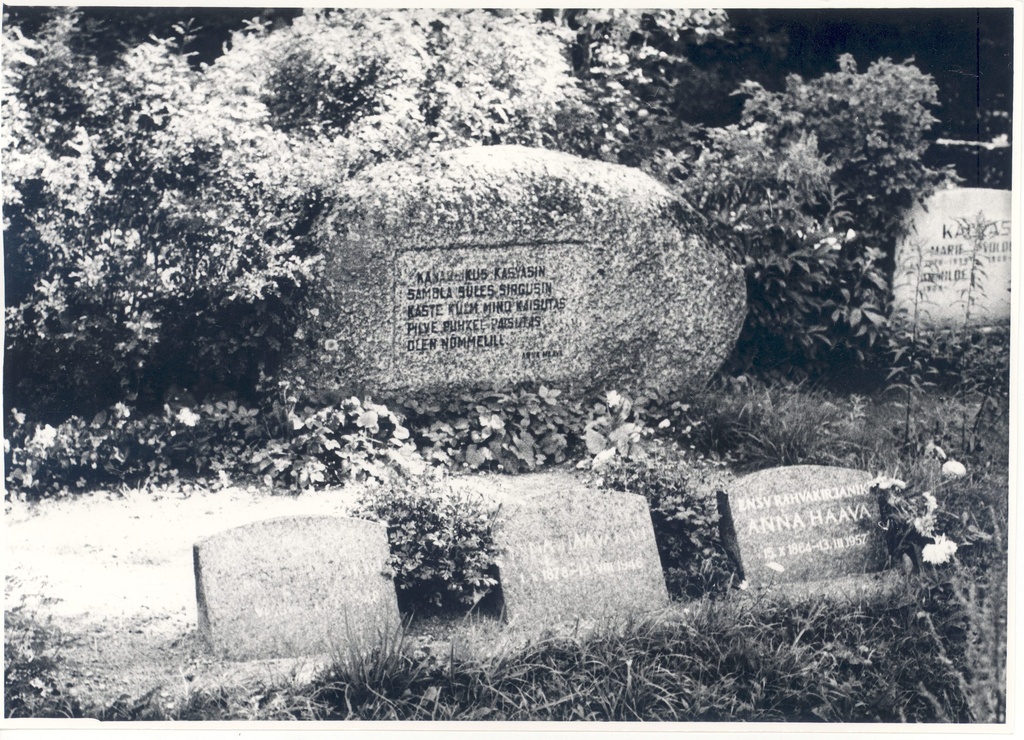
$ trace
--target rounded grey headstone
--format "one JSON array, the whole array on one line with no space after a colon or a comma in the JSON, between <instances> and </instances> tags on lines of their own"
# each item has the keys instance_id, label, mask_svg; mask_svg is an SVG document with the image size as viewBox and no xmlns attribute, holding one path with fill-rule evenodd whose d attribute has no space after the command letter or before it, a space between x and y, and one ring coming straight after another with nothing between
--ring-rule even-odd
<instances>
[{"instance_id":1,"label":"rounded grey headstone","mask_svg":"<svg viewBox=\"0 0 1024 740\"><path fill-rule=\"evenodd\" d=\"M344 517L305 516L276 518L229 529L196 543L193 548L200 636L218 656L238 660L361 653L371 650L384 637L392 637L399 624L396 592L391 578L384 574L389 554L386 526L382 523Z\"/></svg>"},{"instance_id":2,"label":"rounded grey headstone","mask_svg":"<svg viewBox=\"0 0 1024 740\"><path fill-rule=\"evenodd\" d=\"M864 471L830 466L801 465L766 469L739 479L729 492L729 503L745 577L751 587L778 584L836 581L845 577L880 572L889 561L882 531L878 524L878 503L870 493L872 475Z\"/></svg>"},{"instance_id":3,"label":"rounded grey headstone","mask_svg":"<svg viewBox=\"0 0 1024 740\"><path fill-rule=\"evenodd\" d=\"M510 477L491 476L456 482L459 487L480 493L500 507L494 525L495 542L499 549L499 578L508 624L530 631L586 621L620 624L624 618L655 613L667 606L668 596L648 505L641 495L595 490L566 472L553 472Z\"/></svg>"},{"instance_id":4,"label":"rounded grey headstone","mask_svg":"<svg viewBox=\"0 0 1024 740\"><path fill-rule=\"evenodd\" d=\"M567 389L604 382L620 390L671 389L705 381L730 353L747 311L743 272L707 243L665 188L637 169L516 145L456 150L380 165L356 177L335 194L333 211L317 230L327 256L323 280L315 298L317 320L302 330L308 348L292 357L290 369L313 395L396 390L447 389L521 381L547 382Z\"/></svg>"}]
</instances>

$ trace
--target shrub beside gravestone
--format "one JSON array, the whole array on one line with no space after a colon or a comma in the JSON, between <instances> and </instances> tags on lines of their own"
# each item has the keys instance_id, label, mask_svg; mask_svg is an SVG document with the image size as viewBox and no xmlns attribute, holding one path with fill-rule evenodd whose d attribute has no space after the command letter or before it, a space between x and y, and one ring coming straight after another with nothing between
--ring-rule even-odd
<instances>
[{"instance_id":1,"label":"shrub beside gravestone","mask_svg":"<svg viewBox=\"0 0 1024 740\"><path fill-rule=\"evenodd\" d=\"M533 628L575 623L579 620L612 620L659 610L667 604L668 596L647 502L640 495L591 490L568 473L546 473L513 477L492 477L462 484L475 487L500 505L494 524L494 539L498 549L499 579L506 619L512 624Z\"/></svg>"},{"instance_id":2,"label":"shrub beside gravestone","mask_svg":"<svg viewBox=\"0 0 1024 740\"><path fill-rule=\"evenodd\" d=\"M226 530L195 544L194 552L199 634L218 656L238 660L294 657L367 651L397 629L399 618L395 589L390 577L384 575L389 554L386 527L380 523L342 517L310 516L272 519Z\"/></svg>"},{"instance_id":3,"label":"shrub beside gravestone","mask_svg":"<svg viewBox=\"0 0 1024 740\"><path fill-rule=\"evenodd\" d=\"M975 326L1008 324L1010 317L1011 237L1012 193L1004 190L959 188L940 191L908 214L908 233L897 245L893 294L895 319L902 324L933 328L961 328L966 324Z\"/></svg>"},{"instance_id":4,"label":"shrub beside gravestone","mask_svg":"<svg viewBox=\"0 0 1024 740\"><path fill-rule=\"evenodd\" d=\"M333 215L319 226L327 262L310 324L303 328L308 350L293 357L289 373L312 395L451 388L491 383L544 382L568 387L605 385L627 391L656 387L670 389L706 380L729 353L746 313L743 274L703 240L667 190L639 170L539 149L499 146L456 150L378 166L349 181L337 196Z\"/></svg>"},{"instance_id":5,"label":"shrub beside gravestone","mask_svg":"<svg viewBox=\"0 0 1024 740\"><path fill-rule=\"evenodd\" d=\"M825 592L839 579L883 571L889 560L882 529L878 526L878 504L869 491L873 476L863 471L827 466L800 465L763 470L740 479L729 491L729 508L743 574L751 588L775 584L818 583Z\"/></svg>"}]
</instances>

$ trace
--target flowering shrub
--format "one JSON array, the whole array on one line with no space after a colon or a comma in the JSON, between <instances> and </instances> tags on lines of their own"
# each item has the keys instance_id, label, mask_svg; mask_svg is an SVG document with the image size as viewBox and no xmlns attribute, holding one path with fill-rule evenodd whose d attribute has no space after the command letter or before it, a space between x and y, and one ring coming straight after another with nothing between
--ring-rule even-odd
<instances>
[{"instance_id":1,"label":"flowering shrub","mask_svg":"<svg viewBox=\"0 0 1024 740\"><path fill-rule=\"evenodd\" d=\"M948 563L957 552L957 545L943 534L937 533L935 528L938 503L931 491L924 491L918 499L910 494L911 488L902 480L881 476L872 483L871 491L878 501L880 514L880 525L886 533L886 541L890 556L896 558L906 554L911 560L915 568L920 568L922 562L937 565Z\"/></svg>"},{"instance_id":2,"label":"flowering shrub","mask_svg":"<svg viewBox=\"0 0 1024 740\"><path fill-rule=\"evenodd\" d=\"M477 604L496 584L496 558L498 553L491 534L496 509L488 506L479 496L454 492L435 479L422 478L403 481L392 480L361 495L355 511L356 516L386 523L391 553L389 562L404 611L425 608L464 610Z\"/></svg>"}]
</instances>

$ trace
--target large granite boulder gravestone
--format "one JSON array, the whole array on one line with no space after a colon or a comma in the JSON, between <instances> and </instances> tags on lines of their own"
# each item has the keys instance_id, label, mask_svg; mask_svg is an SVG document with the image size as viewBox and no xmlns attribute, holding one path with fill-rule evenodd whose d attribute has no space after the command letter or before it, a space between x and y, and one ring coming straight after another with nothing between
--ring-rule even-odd
<instances>
[{"instance_id":1,"label":"large granite boulder gravestone","mask_svg":"<svg viewBox=\"0 0 1024 740\"><path fill-rule=\"evenodd\" d=\"M494 525L495 541L499 549L499 580L504 601L505 616L510 624L532 630L582 622L620 622L625 617L655 612L667 605L668 597L647 501L640 495L592 490L568 473L544 473L507 478L489 477L472 485L501 506Z\"/></svg>"},{"instance_id":2,"label":"large granite boulder gravestone","mask_svg":"<svg viewBox=\"0 0 1024 740\"><path fill-rule=\"evenodd\" d=\"M915 324L923 328L961 328L966 324L978 326L1007 324L1010 320L1011 238L1011 191L961 188L939 191L924 204L912 210L908 217L908 234L897 244L893 294L896 320L906 325Z\"/></svg>"},{"instance_id":3,"label":"large granite boulder gravestone","mask_svg":"<svg viewBox=\"0 0 1024 740\"><path fill-rule=\"evenodd\" d=\"M336 196L336 207L318 230L328 259L314 309L316 321L301 330L309 351L295 354L291 368L314 395L396 390L441 389L521 381L547 382L564 388L604 382L622 391L646 387L675 388L707 379L729 353L746 314L743 273L703 240L694 221L661 185L639 170L538 149L498 145L457 150L376 166L346 184Z\"/></svg>"},{"instance_id":4,"label":"large granite boulder gravestone","mask_svg":"<svg viewBox=\"0 0 1024 740\"><path fill-rule=\"evenodd\" d=\"M389 553L386 527L381 523L343 517L306 516L277 518L229 529L199 542L193 547L200 635L215 653L227 659L242 660L361 653L373 648L387 632L393 634L399 623L396 593L391 578L384 574Z\"/></svg>"},{"instance_id":5,"label":"large granite boulder gravestone","mask_svg":"<svg viewBox=\"0 0 1024 740\"><path fill-rule=\"evenodd\" d=\"M873 476L866 472L840 467L801 465L768 469L740 478L728 493L729 508L744 575L750 587L755 588L769 585L817 582L837 583L837 579L881 572L889 561L883 533L879 526L878 503L870 492Z\"/></svg>"}]
</instances>

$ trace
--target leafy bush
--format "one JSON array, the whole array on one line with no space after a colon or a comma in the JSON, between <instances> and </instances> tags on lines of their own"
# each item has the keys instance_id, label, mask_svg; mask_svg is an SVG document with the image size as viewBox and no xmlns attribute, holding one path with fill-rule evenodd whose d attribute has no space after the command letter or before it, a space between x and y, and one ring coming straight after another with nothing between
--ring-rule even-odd
<instances>
[{"instance_id":1,"label":"leafy bush","mask_svg":"<svg viewBox=\"0 0 1024 740\"><path fill-rule=\"evenodd\" d=\"M570 129L574 153L643 168L656 176L661 174L662 153L688 146L693 129L682 121L694 104L688 83L698 74L687 58L686 51L690 45L699 45L707 38L724 36L729 27L725 11L710 9L647 9L606 8L559 11L561 21L576 34L572 49L574 70L586 97Z\"/></svg>"},{"instance_id":2,"label":"leafy bush","mask_svg":"<svg viewBox=\"0 0 1024 740\"><path fill-rule=\"evenodd\" d=\"M351 478L383 478L390 466L413 472L422 471L423 464L409 438L409 433L399 418L384 406L351 398L340 404L319 409L306 407L298 411L290 404L278 414L286 417L277 434L255 450L247 462L248 469L268 486L285 486L293 490L303 490L311 487L340 484Z\"/></svg>"},{"instance_id":3,"label":"leafy bush","mask_svg":"<svg viewBox=\"0 0 1024 740\"><path fill-rule=\"evenodd\" d=\"M184 48L187 32L133 46L102 65L82 41L77 10L56 11L31 39L15 24L5 26L3 68L5 269L7 293L6 403L55 422L134 397L144 413L160 409L171 386L187 387L202 401L231 389L249 404L272 391L278 361L300 334L307 309L303 299L316 274L320 247L309 238L310 227L322 210L325 185L376 162L410 154L413 150L481 143L552 144L563 127L557 121L578 97L560 31L527 13L494 14L481 11L354 11L308 13L288 27L270 30L257 21L233 36L230 49L213 64L193 69Z\"/></svg>"},{"instance_id":4,"label":"leafy bush","mask_svg":"<svg viewBox=\"0 0 1024 740\"><path fill-rule=\"evenodd\" d=\"M868 243L890 254L901 228L903 215L917 200L926 198L952 174L927 167L922 156L930 144L925 135L937 121L928 108L938 105L938 90L931 76L924 74L909 61L899 64L885 58L874 62L861 74L852 55L844 54L838 58L839 71L807 82L796 75L788 76L784 92L769 92L756 83L745 83L739 91L750 96L744 107L741 126L764 126L770 148L781 149L812 134L816 138L818 150L832 166L831 181L840 187L854 223L849 225L867 235Z\"/></svg>"},{"instance_id":5,"label":"leafy bush","mask_svg":"<svg viewBox=\"0 0 1024 740\"><path fill-rule=\"evenodd\" d=\"M564 462L577 446L583 423L583 405L578 402L568 402L561 397L561 391L541 385L535 388L527 383L508 387L496 387L464 392L454 399L426 393L394 402L403 410L414 441L425 458L434 463L454 469L462 467L474 470L499 470L511 473L533 471L546 464Z\"/></svg>"},{"instance_id":6,"label":"leafy bush","mask_svg":"<svg viewBox=\"0 0 1024 740\"><path fill-rule=\"evenodd\" d=\"M614 490L640 494L648 501L660 557L667 584L673 596L694 598L726 589L734 572L719 538L716 490L726 490L724 471L700 459L687 459L666 445L655 443L647 446L631 458L616 456L600 469L603 485Z\"/></svg>"},{"instance_id":7,"label":"leafy bush","mask_svg":"<svg viewBox=\"0 0 1024 740\"><path fill-rule=\"evenodd\" d=\"M26 416L15 408L12 412L6 434L7 454L7 496L29 499L61 496L106 485L133 485L172 482L183 476L208 475L234 471L237 460L244 459L246 440L258 430L255 413L235 404L208 404L197 413L186 407L174 411L168 405L160 415L135 416L127 406L119 403L89 419L75 416L55 426L26 421Z\"/></svg>"},{"instance_id":8,"label":"leafy bush","mask_svg":"<svg viewBox=\"0 0 1024 740\"><path fill-rule=\"evenodd\" d=\"M740 125L705 130L697 140L695 158L686 149L667 154L661 167L678 193L706 214L713 239L730 249L745 266L750 312L727 370L775 374L795 379L858 372L877 364L880 340L886 338L889 282L895 240L907 209L933 191L949 174L927 168L919 156L928 145L925 135L934 121L927 108L935 103L936 89L930 78L911 65L880 60L860 74L852 57L842 56L839 71L808 82L791 75L784 92L769 92L750 82L738 91L748 96Z\"/></svg>"},{"instance_id":9,"label":"leafy bush","mask_svg":"<svg viewBox=\"0 0 1024 740\"><path fill-rule=\"evenodd\" d=\"M347 479L383 478L389 470L422 471L423 462L408 439L409 433L397 416L382 406L352 398L335 405L318 409L296 408L294 400L265 409L250 408L231 401L206 402L193 407L165 405L162 414L138 415L121 403L88 419L75 416L55 426L27 421L26 415L15 408L9 418L6 440L7 495L25 499L52 497L108 485L162 484L197 477L223 486L235 480L258 481L269 487L297 490L344 483Z\"/></svg>"},{"instance_id":10,"label":"leafy bush","mask_svg":"<svg viewBox=\"0 0 1024 740\"><path fill-rule=\"evenodd\" d=\"M81 717L81 708L77 700L67 692L61 673L62 661L59 650L61 638L51 625L39 622L26 611L24 605L19 604L4 611L4 713L6 718L43 717Z\"/></svg>"},{"instance_id":11,"label":"leafy bush","mask_svg":"<svg viewBox=\"0 0 1024 740\"><path fill-rule=\"evenodd\" d=\"M161 405L164 391L173 385L210 389L229 385L251 393L262 370L272 371L275 357L291 333L295 289L310 279L316 259L298 243L318 205L308 177L318 169L302 165L310 151L268 129L238 93L239 80L220 80L218 85L191 69L177 39L160 39L126 50L113 66L102 66L79 48L76 10L57 12L34 40L23 37L16 26L5 29L4 114L11 127L5 139L5 265L7 272L7 356L5 384L9 404L61 419L72 413L89 413L134 395L147 411Z\"/></svg>"},{"instance_id":12,"label":"leafy bush","mask_svg":"<svg viewBox=\"0 0 1024 740\"><path fill-rule=\"evenodd\" d=\"M491 534L496 508L487 506L479 496L456 492L433 479L395 481L363 493L357 505L355 515L387 524L391 556L389 560L404 612L418 609L461 610L474 606L497 584L495 560L498 554Z\"/></svg>"}]
</instances>

